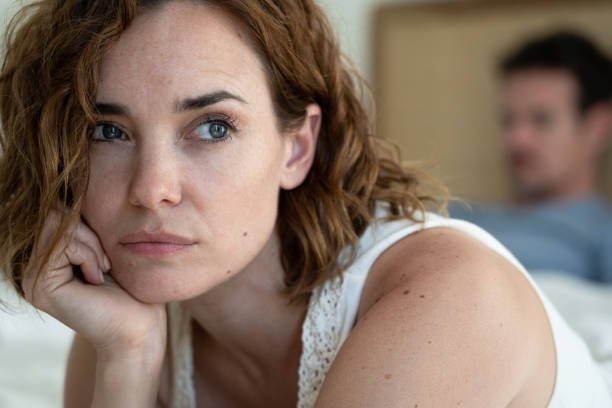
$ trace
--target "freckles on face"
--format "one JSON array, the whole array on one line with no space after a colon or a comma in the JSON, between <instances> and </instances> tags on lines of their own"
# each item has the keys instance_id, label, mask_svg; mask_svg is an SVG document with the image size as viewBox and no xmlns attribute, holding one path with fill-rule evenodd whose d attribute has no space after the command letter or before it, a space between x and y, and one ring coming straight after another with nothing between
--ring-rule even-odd
<instances>
[{"instance_id":1,"label":"freckles on face","mask_svg":"<svg viewBox=\"0 0 612 408\"><path fill-rule=\"evenodd\" d=\"M235 23L220 11L186 2L174 2L163 8L140 15L103 57L97 99L100 117L90 150L90 180L83 207L83 216L98 235L113 266L112 272L117 281L136 298L148 302L164 302L190 299L223 282L249 265L272 238L276 220L280 180L288 154L287 141L279 134L265 75L258 58Z\"/></svg>"}]
</instances>

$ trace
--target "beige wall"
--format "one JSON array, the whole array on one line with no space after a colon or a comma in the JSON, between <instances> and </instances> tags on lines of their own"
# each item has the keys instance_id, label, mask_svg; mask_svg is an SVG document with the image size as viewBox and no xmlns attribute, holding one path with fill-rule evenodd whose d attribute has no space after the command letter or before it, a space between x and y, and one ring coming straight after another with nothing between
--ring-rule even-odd
<instances>
[{"instance_id":1,"label":"beige wall","mask_svg":"<svg viewBox=\"0 0 612 408\"><path fill-rule=\"evenodd\" d=\"M333 24L340 39L343 50L355 63L360 72L368 79L371 79L372 67L371 54L372 56L372 36L375 10L381 6L391 4L403 4L431 2L433 0L317 0L327 12Z\"/></svg>"},{"instance_id":2,"label":"beige wall","mask_svg":"<svg viewBox=\"0 0 612 408\"><path fill-rule=\"evenodd\" d=\"M340 38L342 47L355 63L362 74L367 78L371 78L372 67L371 60L371 42L373 26L373 12L379 6L392 3L404 3L427 2L432 0L318 0L328 14ZM0 26L4 25L6 18L14 12L17 4L22 3L24 0L0 0Z\"/></svg>"},{"instance_id":3,"label":"beige wall","mask_svg":"<svg viewBox=\"0 0 612 408\"><path fill-rule=\"evenodd\" d=\"M589 36L612 55L612 3L606 0L563 0L497 1L479 0L434 5L406 6L387 8L379 17L375 88L377 93L378 132L395 140L400 146L405 160L423 162L427 170L445 183L458 196L489 201L504 201L511 198L498 136L497 78L495 68L499 56L528 37L560 27L575 29ZM612 196L612 171L607 170L603 187ZM608 162L612 165L612 150Z\"/></svg>"}]
</instances>

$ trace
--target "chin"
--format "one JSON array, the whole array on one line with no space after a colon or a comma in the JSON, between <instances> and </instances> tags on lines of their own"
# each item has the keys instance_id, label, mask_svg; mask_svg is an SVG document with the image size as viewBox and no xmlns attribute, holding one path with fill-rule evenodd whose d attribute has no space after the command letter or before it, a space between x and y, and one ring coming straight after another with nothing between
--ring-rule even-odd
<instances>
[{"instance_id":1,"label":"chin","mask_svg":"<svg viewBox=\"0 0 612 408\"><path fill-rule=\"evenodd\" d=\"M157 267L140 270L136 267L129 268L129 272L123 272L126 270L120 267L111 273L119 285L134 298L141 302L149 304L162 304L187 300L200 295L218 284L213 280L205 280L194 284L194 274L189 271L181 270L174 268ZM202 281L203 273L201 268L197 273Z\"/></svg>"},{"instance_id":2,"label":"chin","mask_svg":"<svg viewBox=\"0 0 612 408\"><path fill-rule=\"evenodd\" d=\"M522 199L526 201L531 202L540 201L548 199L551 195L551 191L549 186L533 183L531 184L524 184L519 186L516 190L517 196Z\"/></svg>"}]
</instances>

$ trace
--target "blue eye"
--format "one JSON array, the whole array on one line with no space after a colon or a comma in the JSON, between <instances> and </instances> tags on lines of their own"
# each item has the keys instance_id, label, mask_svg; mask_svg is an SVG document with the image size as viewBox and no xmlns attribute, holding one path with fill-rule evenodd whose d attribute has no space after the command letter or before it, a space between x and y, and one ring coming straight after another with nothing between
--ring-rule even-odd
<instances>
[{"instance_id":1,"label":"blue eye","mask_svg":"<svg viewBox=\"0 0 612 408\"><path fill-rule=\"evenodd\" d=\"M95 130L93 137L94 140L103 141L108 141L112 140L121 139L125 136L125 132L124 132L118 127L114 125L107 123L101 123L103 124L98 124Z\"/></svg>"},{"instance_id":2,"label":"blue eye","mask_svg":"<svg viewBox=\"0 0 612 408\"><path fill-rule=\"evenodd\" d=\"M199 138L206 139L219 140L225 138L228 132L228 126L220 122L209 122L198 126L195 130Z\"/></svg>"}]
</instances>

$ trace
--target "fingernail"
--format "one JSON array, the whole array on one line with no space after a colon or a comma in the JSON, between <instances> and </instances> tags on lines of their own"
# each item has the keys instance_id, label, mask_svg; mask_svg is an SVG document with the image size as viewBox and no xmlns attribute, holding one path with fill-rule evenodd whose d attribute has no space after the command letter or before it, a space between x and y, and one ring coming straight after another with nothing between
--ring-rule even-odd
<instances>
[{"instance_id":1,"label":"fingernail","mask_svg":"<svg viewBox=\"0 0 612 408\"><path fill-rule=\"evenodd\" d=\"M109 259L108 256L104 255L104 263L105 271L109 271L111 268L111 264Z\"/></svg>"},{"instance_id":2,"label":"fingernail","mask_svg":"<svg viewBox=\"0 0 612 408\"><path fill-rule=\"evenodd\" d=\"M104 284L105 282L104 275L102 270L99 270L99 278L100 284Z\"/></svg>"}]
</instances>

